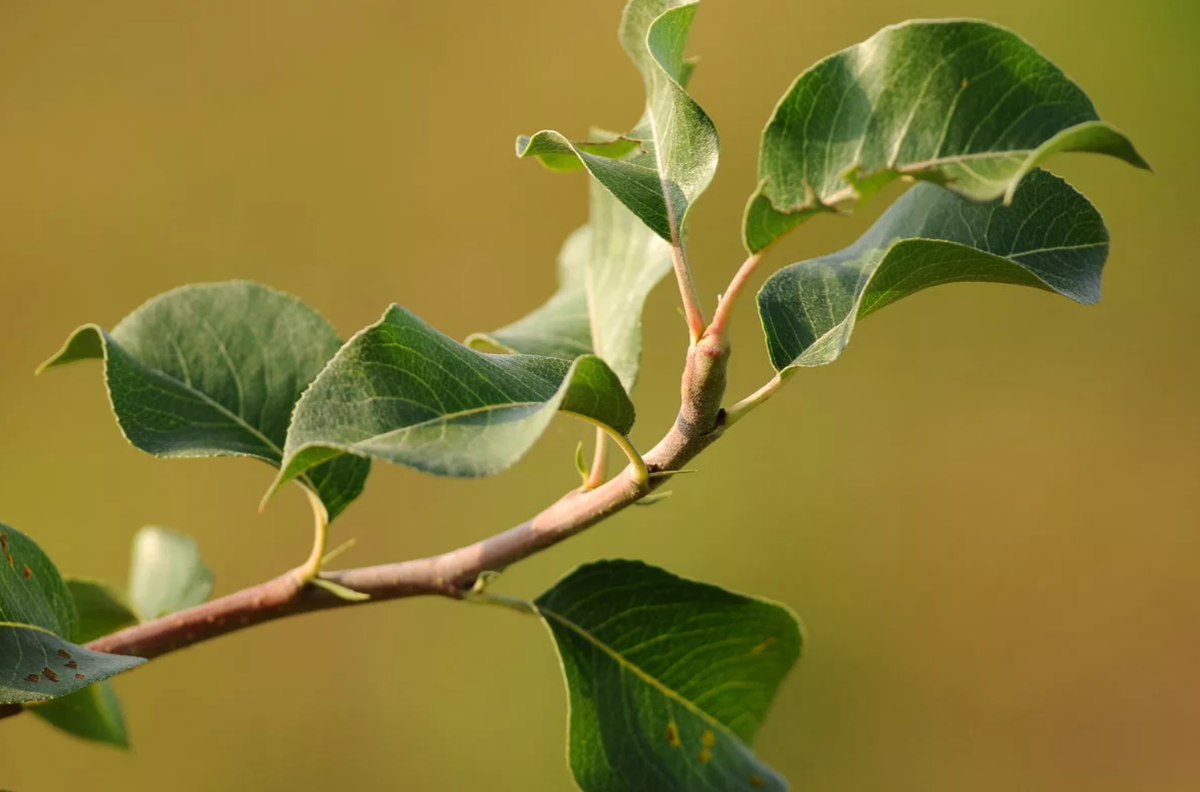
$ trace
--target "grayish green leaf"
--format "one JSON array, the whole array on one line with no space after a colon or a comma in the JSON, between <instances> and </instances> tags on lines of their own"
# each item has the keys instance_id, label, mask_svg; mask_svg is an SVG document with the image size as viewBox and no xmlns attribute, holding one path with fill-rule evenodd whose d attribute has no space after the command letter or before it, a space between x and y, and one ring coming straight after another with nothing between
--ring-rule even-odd
<instances>
[{"instance_id":1,"label":"grayish green leaf","mask_svg":"<svg viewBox=\"0 0 1200 792\"><path fill-rule=\"evenodd\" d=\"M983 281L1024 285L1054 292L1086 304L1099 300L1101 271L1107 256L1109 237L1101 216L1089 201L1059 178L1039 169L1026 178L1007 208L998 200L982 205L930 184L918 185L892 206L857 243L839 252L788 266L768 278L757 298L772 363L779 372L797 366L816 366L834 362L847 344L857 320L905 296L934 285L960 281Z\"/></svg>"},{"instance_id":2,"label":"grayish green leaf","mask_svg":"<svg viewBox=\"0 0 1200 792\"><path fill-rule=\"evenodd\" d=\"M848 210L890 181L901 176L939 183L973 200L1011 199L1021 179L1052 154L1063 151L1085 151L1111 155L1144 169L1149 167L1125 136L1101 120L1084 92L1026 41L1008 30L978 20L908 22L885 28L866 41L828 57L802 74L783 97L763 132L759 163L760 185L747 207L743 233L747 249L756 252L817 212Z\"/></svg>"},{"instance_id":3,"label":"grayish green leaf","mask_svg":"<svg viewBox=\"0 0 1200 792\"><path fill-rule=\"evenodd\" d=\"M103 358L109 395L121 430L136 448L163 457L251 456L279 466L292 410L299 397L341 345L332 327L317 313L297 299L251 282L231 282L186 286L155 297L125 318L109 333L94 324L77 329L60 352L42 367L51 368L82 359ZM304 482L320 494L332 519L360 493L369 469L368 460L349 458L311 472Z\"/></svg>"},{"instance_id":4,"label":"grayish green leaf","mask_svg":"<svg viewBox=\"0 0 1200 792\"><path fill-rule=\"evenodd\" d=\"M559 260L559 290L541 307L514 323L487 334L472 336L467 343L480 350L488 344L510 352L556 357L570 360L585 354L595 354L604 360L621 380L627 391L632 391L640 363L642 312L648 293L672 269L671 249L606 190L594 182L591 186L591 213L589 225L577 230L564 245Z\"/></svg>"},{"instance_id":5,"label":"grayish green leaf","mask_svg":"<svg viewBox=\"0 0 1200 792\"><path fill-rule=\"evenodd\" d=\"M698 0L629 0L620 27L620 41L644 77L647 99L646 113L633 131L620 138L588 143L574 143L558 132L546 130L517 139L517 154L521 157L535 156L553 170L569 170L584 167L661 238L677 244L682 241L689 208L710 183L717 166L719 143L714 124L684 88L694 66L684 58L684 51ZM636 149L629 146L629 140L640 144Z\"/></svg>"},{"instance_id":6,"label":"grayish green leaf","mask_svg":"<svg viewBox=\"0 0 1200 792\"><path fill-rule=\"evenodd\" d=\"M83 739L110 744L127 750L130 746L122 709L115 692L108 682L98 682L66 696L32 706L29 710L55 727L72 735Z\"/></svg>"},{"instance_id":7,"label":"grayish green leaf","mask_svg":"<svg viewBox=\"0 0 1200 792\"><path fill-rule=\"evenodd\" d=\"M134 540L130 573L129 595L144 620L150 620L201 604L209 598L213 587L213 575L202 559L198 546L192 538L174 531L155 527L147 527L139 531Z\"/></svg>"},{"instance_id":8,"label":"grayish green leaf","mask_svg":"<svg viewBox=\"0 0 1200 792\"><path fill-rule=\"evenodd\" d=\"M796 618L782 606L676 576L635 561L607 561L581 566L537 599L535 605L551 631L559 651L570 697L570 762L575 778L585 792L730 792L787 789L786 781L754 756L749 747L784 677L800 655L801 635Z\"/></svg>"},{"instance_id":9,"label":"grayish green leaf","mask_svg":"<svg viewBox=\"0 0 1200 792\"><path fill-rule=\"evenodd\" d=\"M72 638L75 642L83 644L138 623L139 617L124 594L104 581L77 577L68 577L65 581L74 602L78 617L78 625Z\"/></svg>"},{"instance_id":10,"label":"grayish green leaf","mask_svg":"<svg viewBox=\"0 0 1200 792\"><path fill-rule=\"evenodd\" d=\"M145 660L95 652L66 640L77 633L78 620L70 592L53 564L32 540L13 528L0 524L0 704L26 703L60 697L140 664Z\"/></svg>"},{"instance_id":11,"label":"grayish green leaf","mask_svg":"<svg viewBox=\"0 0 1200 792\"><path fill-rule=\"evenodd\" d=\"M338 353L298 403L286 447L285 462L275 488L313 466L346 454L371 456L440 475L479 476L497 473L514 463L539 437L557 410L571 413L623 435L633 426L633 406L616 376L600 358L582 355L573 362L542 356L484 354L454 341L394 304L379 322L361 331Z\"/></svg>"}]
</instances>

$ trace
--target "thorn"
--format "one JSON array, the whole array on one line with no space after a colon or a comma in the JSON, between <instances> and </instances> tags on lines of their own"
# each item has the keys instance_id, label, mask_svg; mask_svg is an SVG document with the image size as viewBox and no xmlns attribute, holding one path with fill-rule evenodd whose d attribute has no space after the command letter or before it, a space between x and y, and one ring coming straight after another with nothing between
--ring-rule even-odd
<instances>
[{"instance_id":1,"label":"thorn","mask_svg":"<svg viewBox=\"0 0 1200 792\"><path fill-rule=\"evenodd\" d=\"M341 599L351 602L360 602L370 600L370 595L362 592L355 591L330 580L319 577L314 577L309 582L314 585L327 591Z\"/></svg>"}]
</instances>

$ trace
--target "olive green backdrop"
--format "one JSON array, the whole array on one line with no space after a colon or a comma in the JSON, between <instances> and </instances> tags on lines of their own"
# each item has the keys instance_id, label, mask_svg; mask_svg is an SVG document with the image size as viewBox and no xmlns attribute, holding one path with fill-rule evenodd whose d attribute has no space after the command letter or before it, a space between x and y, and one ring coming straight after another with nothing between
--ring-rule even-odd
<instances>
[{"instance_id":1,"label":"olive green backdrop","mask_svg":"<svg viewBox=\"0 0 1200 792\"><path fill-rule=\"evenodd\" d=\"M706 0L690 48L704 58L692 88L723 134L721 172L693 215L692 258L703 293L711 299L740 262L739 211L753 186L758 131L792 78L815 60L906 17L979 16L1017 28L1091 92L1103 116L1130 132L1159 172L1154 177L1105 158L1067 157L1056 164L1104 210L1115 240L1099 308L1011 287L957 285L922 294L864 322L842 362L803 374L698 461L702 473L674 482L671 501L630 512L509 572L501 590L532 596L580 561L622 555L791 604L805 619L810 643L757 746L800 790L915 792L1174 792L1200 787L1200 398L1196 190L1200 11L1192 0L842 0ZM255 511L273 471L251 460L159 461L129 448L111 420L97 364L31 376L78 322L114 323L148 297L182 283L248 277L304 297L348 336L396 300L456 337L523 314L552 291L555 252L586 212L584 177L557 176L512 156L513 136L549 126L581 134L592 123L621 128L640 113L641 83L615 40L620 0L502 3L0 0L0 519L34 535L67 572L124 579L130 536L147 523L197 535L224 593L276 574L308 553L309 517L298 491ZM424 599L310 616L266 626L167 657L117 681L136 747L131 755L70 740L30 716L0 723L0 786L26 792L65 790L568 790L563 687L548 635L534 620L498 610ZM520 466L488 481L444 480L378 464L366 495L335 526L336 538L359 537L350 565L396 560L455 547L517 522L574 484L573 445L588 432L564 417ZM672 420L685 335L670 283L649 300L637 443L649 445ZM767 259L774 266L845 245L884 207L879 200L857 218L818 217ZM755 389L770 373L752 309L737 317L731 397Z\"/></svg>"}]
</instances>

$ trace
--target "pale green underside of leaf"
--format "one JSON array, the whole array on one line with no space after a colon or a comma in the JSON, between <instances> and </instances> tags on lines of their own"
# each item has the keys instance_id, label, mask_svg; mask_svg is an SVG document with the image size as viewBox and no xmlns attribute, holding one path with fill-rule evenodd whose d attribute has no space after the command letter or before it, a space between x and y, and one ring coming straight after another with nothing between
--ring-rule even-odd
<instances>
[{"instance_id":1,"label":"pale green underside of leaf","mask_svg":"<svg viewBox=\"0 0 1200 792\"><path fill-rule=\"evenodd\" d=\"M566 242L559 256L559 289L545 304L518 321L490 333L473 335L466 343L477 349L486 349L489 345L510 352L570 359L593 353L603 359L620 379L627 391L633 390L640 362L642 313L648 294L672 268L671 249L600 185L592 183L590 224L576 231Z\"/></svg>"},{"instance_id":2,"label":"pale green underside of leaf","mask_svg":"<svg viewBox=\"0 0 1200 792\"><path fill-rule=\"evenodd\" d=\"M728 792L787 789L786 781L754 756L749 747L784 677L800 656L801 636L797 619L782 606L685 579L635 561L605 561L581 566L537 599L535 605L551 631L559 651L570 697L570 763L577 782L585 792Z\"/></svg>"},{"instance_id":3,"label":"pale green underside of leaf","mask_svg":"<svg viewBox=\"0 0 1200 792\"><path fill-rule=\"evenodd\" d=\"M392 306L380 321L360 332L337 354L297 405L286 449L285 463L275 488L316 464L346 453L373 457L441 475L473 477L498 473L516 462L543 432L556 411L565 411L624 434L633 426L634 410L618 378L599 357L583 356L572 362L542 356L485 354L452 340L399 306Z\"/></svg>"},{"instance_id":4,"label":"pale green underside of leaf","mask_svg":"<svg viewBox=\"0 0 1200 792\"><path fill-rule=\"evenodd\" d=\"M1090 202L1057 176L1038 170L1026 177L1009 207L998 199L986 204L976 203L929 183L916 186L887 211L857 243L839 252L791 265L772 275L758 294L758 305L772 362L777 370L827 364L837 359L848 342L857 320L903 297L932 286L959 281L979 281L1025 285L1060 294L1083 304L1099 300L1101 273L1110 241L1103 219Z\"/></svg>"},{"instance_id":5,"label":"pale green underside of leaf","mask_svg":"<svg viewBox=\"0 0 1200 792\"><path fill-rule=\"evenodd\" d=\"M64 636L74 636L78 629L78 620L70 592L53 564L33 541L17 530L0 523L0 670L0 704L25 703L63 696L140 664L144 660L94 652L68 641Z\"/></svg>"},{"instance_id":6,"label":"pale green underside of leaf","mask_svg":"<svg viewBox=\"0 0 1200 792\"><path fill-rule=\"evenodd\" d=\"M684 51L698 0L630 0L625 9L619 34L623 45L643 76L647 98L645 113L633 131L618 139L626 144L573 142L557 131L547 130L518 138L516 148L518 157L536 157L553 170L569 171L583 167L662 239L678 243L683 237L688 211L711 181L717 167L719 143L713 122L684 89L695 65L684 58Z\"/></svg>"},{"instance_id":7,"label":"pale green underside of leaf","mask_svg":"<svg viewBox=\"0 0 1200 792\"><path fill-rule=\"evenodd\" d=\"M125 749L130 747L123 712L118 698L110 683L100 682L88 686L69 695L30 707L30 711L56 728L82 739L109 744Z\"/></svg>"},{"instance_id":8,"label":"pale green underside of leaf","mask_svg":"<svg viewBox=\"0 0 1200 792\"><path fill-rule=\"evenodd\" d=\"M109 333L94 324L81 327L42 369L53 368L76 360L102 358L111 402L122 432L136 448L161 457L252 456L279 467L291 413L300 396L341 345L331 326L313 310L295 298L247 281L186 286L155 297L125 318ZM370 467L367 460L351 458L312 472L306 483L319 493L332 519L361 492Z\"/></svg>"},{"instance_id":9,"label":"pale green underside of leaf","mask_svg":"<svg viewBox=\"0 0 1200 792\"><path fill-rule=\"evenodd\" d=\"M77 643L84 644L138 623L140 619L126 595L105 581L75 577L68 577L65 582L73 599L78 615L78 626L72 638Z\"/></svg>"},{"instance_id":10,"label":"pale green underside of leaf","mask_svg":"<svg viewBox=\"0 0 1200 792\"><path fill-rule=\"evenodd\" d=\"M975 201L1010 200L1021 179L1055 152L1082 151L1111 155L1143 169L1149 167L1124 135L1100 119L1085 93L1037 50L1014 33L983 21L908 22L884 29L866 41L826 58L801 75L780 102L763 133L758 175L761 184L747 206L743 232L746 247L754 253L816 213L848 210L899 176L938 183Z\"/></svg>"},{"instance_id":11,"label":"pale green underside of leaf","mask_svg":"<svg viewBox=\"0 0 1200 792\"><path fill-rule=\"evenodd\" d=\"M145 527L134 538L130 572L129 597L144 620L150 620L202 604L209 598L213 588L213 575L202 559L196 542L191 538L177 532L157 527Z\"/></svg>"}]
</instances>

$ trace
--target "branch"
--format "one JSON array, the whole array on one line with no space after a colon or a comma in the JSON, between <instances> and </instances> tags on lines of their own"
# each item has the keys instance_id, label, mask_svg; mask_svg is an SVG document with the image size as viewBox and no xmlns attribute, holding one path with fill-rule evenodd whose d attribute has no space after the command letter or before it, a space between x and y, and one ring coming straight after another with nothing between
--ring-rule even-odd
<instances>
[{"instance_id":1,"label":"branch","mask_svg":"<svg viewBox=\"0 0 1200 792\"><path fill-rule=\"evenodd\" d=\"M720 405L724 395L728 348L708 337L690 347L682 381L680 411L672 428L643 459L650 474L648 481L631 465L620 475L594 489L572 491L528 521L476 543L428 558L320 574L322 578L370 597L362 602L344 599L318 586L306 585L304 574L308 564L274 579L172 615L137 625L90 642L87 646L94 650L151 659L239 630L292 615L424 595L463 599L483 573L501 571L510 565L550 547L610 517L651 493L723 434L726 416ZM24 711L18 706L0 708L0 719Z\"/></svg>"}]
</instances>

